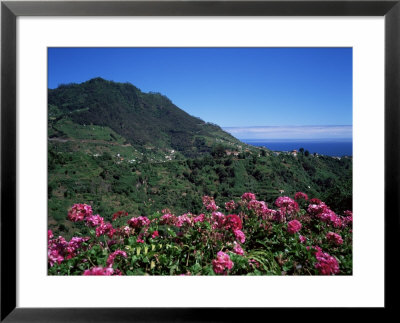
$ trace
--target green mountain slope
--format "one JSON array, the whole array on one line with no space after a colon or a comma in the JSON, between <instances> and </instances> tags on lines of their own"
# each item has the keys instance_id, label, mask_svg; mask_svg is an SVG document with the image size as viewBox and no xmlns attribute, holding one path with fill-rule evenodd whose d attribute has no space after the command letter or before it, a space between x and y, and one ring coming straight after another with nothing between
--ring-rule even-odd
<instances>
[{"instance_id":1,"label":"green mountain slope","mask_svg":"<svg viewBox=\"0 0 400 323\"><path fill-rule=\"evenodd\" d=\"M141 151L145 147L151 150L169 152L173 151L186 157L196 157L211 151L213 146L218 142L231 147L236 147L243 144L239 141L216 125L205 122L198 118L191 116L176 106L166 97L157 93L144 93L130 83L118 83L97 78L83 83L64 85L48 92L49 116L49 137L54 138L103 140L111 142L115 141L121 144L130 145Z\"/></svg>"}]
</instances>

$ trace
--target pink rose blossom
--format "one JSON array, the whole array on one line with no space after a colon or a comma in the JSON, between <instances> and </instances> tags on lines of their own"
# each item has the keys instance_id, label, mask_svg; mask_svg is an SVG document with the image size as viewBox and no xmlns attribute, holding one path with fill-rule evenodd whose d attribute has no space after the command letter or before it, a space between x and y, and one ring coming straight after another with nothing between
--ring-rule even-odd
<instances>
[{"instance_id":1,"label":"pink rose blossom","mask_svg":"<svg viewBox=\"0 0 400 323\"><path fill-rule=\"evenodd\" d=\"M101 267L94 267L90 269L84 271L83 275L93 275L108 276L113 275L114 271L113 268L104 268L100 266Z\"/></svg>"},{"instance_id":2,"label":"pink rose blossom","mask_svg":"<svg viewBox=\"0 0 400 323\"><path fill-rule=\"evenodd\" d=\"M141 216L137 217L133 217L127 222L129 226L130 226L133 228L140 228L151 225L150 224L150 220L146 217Z\"/></svg>"},{"instance_id":3,"label":"pink rose blossom","mask_svg":"<svg viewBox=\"0 0 400 323\"><path fill-rule=\"evenodd\" d=\"M308 200L308 198L307 194L306 194L302 192L297 192L294 197L296 199L294 200L303 199L306 201Z\"/></svg>"},{"instance_id":4,"label":"pink rose blossom","mask_svg":"<svg viewBox=\"0 0 400 323\"><path fill-rule=\"evenodd\" d=\"M339 265L337 260L333 257L327 253L325 253L321 251L317 251L315 255L317 260L317 264L316 262L315 267L319 272L321 275L333 275L339 273Z\"/></svg>"},{"instance_id":5,"label":"pink rose blossom","mask_svg":"<svg viewBox=\"0 0 400 323\"><path fill-rule=\"evenodd\" d=\"M231 214L226 216L225 227L225 229L232 229L233 231L242 229L242 222L239 216L235 214Z\"/></svg>"},{"instance_id":6,"label":"pink rose blossom","mask_svg":"<svg viewBox=\"0 0 400 323\"><path fill-rule=\"evenodd\" d=\"M248 200L246 201L254 200L256 199L256 195L255 194L250 192L247 192L245 193L241 196L242 201L243 200Z\"/></svg>"},{"instance_id":7,"label":"pink rose blossom","mask_svg":"<svg viewBox=\"0 0 400 323\"><path fill-rule=\"evenodd\" d=\"M341 245L343 244L343 240L341 236L339 234L332 232L328 232L326 236L326 238L329 242L337 245Z\"/></svg>"},{"instance_id":8,"label":"pink rose blossom","mask_svg":"<svg viewBox=\"0 0 400 323\"><path fill-rule=\"evenodd\" d=\"M125 258L127 258L127 256L126 252L119 249L110 254L107 260L107 265L108 267L112 267L113 264L116 257L119 255Z\"/></svg>"},{"instance_id":9,"label":"pink rose blossom","mask_svg":"<svg viewBox=\"0 0 400 323\"><path fill-rule=\"evenodd\" d=\"M244 234L241 230L234 230L234 234L236 238L237 239L238 239L240 243L244 243L246 238Z\"/></svg>"},{"instance_id":10,"label":"pink rose blossom","mask_svg":"<svg viewBox=\"0 0 400 323\"><path fill-rule=\"evenodd\" d=\"M96 228L96 236L98 237L102 235L107 234L110 239L111 239L116 231L112 226L110 222L109 224L108 222L102 224Z\"/></svg>"},{"instance_id":11,"label":"pink rose blossom","mask_svg":"<svg viewBox=\"0 0 400 323\"><path fill-rule=\"evenodd\" d=\"M69 209L68 214L68 219L71 221L76 222L84 220L87 216L88 217L92 215L92 209L90 205L84 204L75 204Z\"/></svg>"},{"instance_id":12,"label":"pink rose blossom","mask_svg":"<svg viewBox=\"0 0 400 323\"><path fill-rule=\"evenodd\" d=\"M225 203L225 209L228 211L236 209L236 205L234 201L232 200L230 201Z\"/></svg>"},{"instance_id":13,"label":"pink rose blossom","mask_svg":"<svg viewBox=\"0 0 400 323\"><path fill-rule=\"evenodd\" d=\"M86 223L89 227L95 227L104 223L104 219L99 215L92 215L90 216L89 216L85 219Z\"/></svg>"},{"instance_id":14,"label":"pink rose blossom","mask_svg":"<svg viewBox=\"0 0 400 323\"><path fill-rule=\"evenodd\" d=\"M293 220L289 222L288 222L287 226L287 230L290 234L294 234L302 229L302 224L297 220Z\"/></svg>"},{"instance_id":15,"label":"pink rose blossom","mask_svg":"<svg viewBox=\"0 0 400 323\"><path fill-rule=\"evenodd\" d=\"M238 243L234 242L234 246L233 250L236 254L240 255L244 255L244 251Z\"/></svg>"},{"instance_id":16,"label":"pink rose blossom","mask_svg":"<svg viewBox=\"0 0 400 323\"><path fill-rule=\"evenodd\" d=\"M217 259L215 259L212 261L213 267L214 272L217 274L225 274L227 273L227 269L232 269L234 265L234 264L230 259L229 255L221 251L220 250L217 254Z\"/></svg>"},{"instance_id":17,"label":"pink rose blossom","mask_svg":"<svg viewBox=\"0 0 400 323\"><path fill-rule=\"evenodd\" d=\"M195 223L200 222L204 222L205 217L205 213L204 215L203 213L199 215L195 217L194 216L193 222Z\"/></svg>"}]
</instances>

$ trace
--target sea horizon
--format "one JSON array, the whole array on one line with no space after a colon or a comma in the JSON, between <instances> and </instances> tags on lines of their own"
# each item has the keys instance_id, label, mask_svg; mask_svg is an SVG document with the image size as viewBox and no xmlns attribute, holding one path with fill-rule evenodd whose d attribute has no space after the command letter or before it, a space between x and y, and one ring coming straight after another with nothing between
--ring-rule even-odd
<instances>
[{"instance_id":1,"label":"sea horizon","mask_svg":"<svg viewBox=\"0 0 400 323\"><path fill-rule=\"evenodd\" d=\"M289 151L298 150L303 147L304 151L308 150L310 154L316 153L320 155L325 155L335 157L352 156L352 139L348 138L340 138L312 139L239 139L239 140L247 144L259 147L265 147L273 151Z\"/></svg>"}]
</instances>

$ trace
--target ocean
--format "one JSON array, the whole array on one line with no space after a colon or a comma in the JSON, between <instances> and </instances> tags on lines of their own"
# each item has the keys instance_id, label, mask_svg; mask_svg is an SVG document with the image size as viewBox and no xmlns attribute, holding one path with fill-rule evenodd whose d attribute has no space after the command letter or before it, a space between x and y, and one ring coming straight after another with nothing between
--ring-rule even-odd
<instances>
[{"instance_id":1,"label":"ocean","mask_svg":"<svg viewBox=\"0 0 400 323\"><path fill-rule=\"evenodd\" d=\"M289 140L272 140L252 139L241 139L242 142L255 146L263 146L273 151L286 151L299 150L299 148L304 148L304 150L308 150L310 154L317 153L321 155L334 156L340 157L343 156L352 156L352 141L323 141L303 140L305 141L295 140L291 141Z\"/></svg>"}]
</instances>

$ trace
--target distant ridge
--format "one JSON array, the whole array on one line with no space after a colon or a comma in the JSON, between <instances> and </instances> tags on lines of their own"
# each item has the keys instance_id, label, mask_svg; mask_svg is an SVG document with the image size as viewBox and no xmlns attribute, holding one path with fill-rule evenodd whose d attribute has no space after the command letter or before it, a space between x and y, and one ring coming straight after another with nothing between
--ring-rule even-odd
<instances>
[{"instance_id":1,"label":"distant ridge","mask_svg":"<svg viewBox=\"0 0 400 323\"><path fill-rule=\"evenodd\" d=\"M173 149L180 152L186 157L195 157L211 151L213 146L217 143L229 146L241 145L241 142L215 124L207 123L200 119L190 115L173 104L171 100L162 94L153 92L145 93L130 83L118 83L98 77L80 84L73 83L62 85L55 89L48 89L48 95L49 113L57 117L51 122L53 127L61 118L66 118L79 125L91 125L107 126L134 146L142 146L146 145L163 149ZM63 136L55 131L53 136Z\"/></svg>"}]
</instances>

